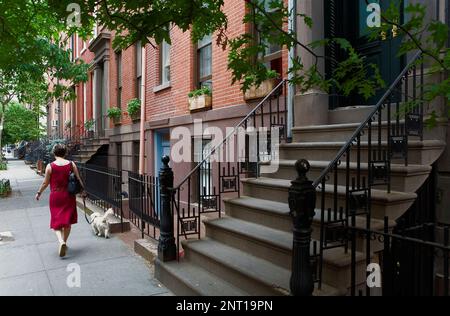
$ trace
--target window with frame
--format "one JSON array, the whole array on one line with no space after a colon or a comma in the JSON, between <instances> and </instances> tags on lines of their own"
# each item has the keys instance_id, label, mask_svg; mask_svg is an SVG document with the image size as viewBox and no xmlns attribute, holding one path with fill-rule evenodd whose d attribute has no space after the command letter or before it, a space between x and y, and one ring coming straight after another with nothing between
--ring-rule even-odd
<instances>
[{"instance_id":1,"label":"window with frame","mask_svg":"<svg viewBox=\"0 0 450 316\"><path fill-rule=\"evenodd\" d=\"M254 29L255 39L257 42L266 45L264 54L257 57L263 61L268 69L274 70L281 74L282 72L282 47L278 44L274 43L270 43L265 39L260 36L260 34L265 32L268 30L263 29L262 25L253 25ZM270 7L271 0L264 0L264 6L265 12L269 14L269 16L279 13L279 9Z\"/></svg>"},{"instance_id":2,"label":"window with frame","mask_svg":"<svg viewBox=\"0 0 450 316\"><path fill-rule=\"evenodd\" d=\"M120 110L122 103L122 53L123 52L119 51L117 53L116 51L116 56L117 76L117 106Z\"/></svg>"},{"instance_id":3,"label":"window with frame","mask_svg":"<svg viewBox=\"0 0 450 316\"><path fill-rule=\"evenodd\" d=\"M200 167L199 172L200 176L196 178L193 182L193 186L192 191L193 194L192 199L197 200L199 195L208 197L213 194L211 159L207 159ZM195 166L204 160L211 153L212 147L212 139L204 138L193 138L193 160Z\"/></svg>"},{"instance_id":4,"label":"window with frame","mask_svg":"<svg viewBox=\"0 0 450 316\"><path fill-rule=\"evenodd\" d=\"M142 95L142 86L141 88L142 82L142 45L141 41L140 41L136 43L136 55L135 53L136 59L136 98L141 99Z\"/></svg>"},{"instance_id":5,"label":"window with frame","mask_svg":"<svg viewBox=\"0 0 450 316\"><path fill-rule=\"evenodd\" d=\"M160 46L160 84L162 85L170 83L170 71L171 61L170 57L171 45L165 41L163 41Z\"/></svg>"},{"instance_id":6,"label":"window with frame","mask_svg":"<svg viewBox=\"0 0 450 316\"><path fill-rule=\"evenodd\" d=\"M207 35L202 39L198 41L197 46L197 79L198 85L197 83L198 88L206 87L212 88L212 35Z\"/></svg>"}]
</instances>

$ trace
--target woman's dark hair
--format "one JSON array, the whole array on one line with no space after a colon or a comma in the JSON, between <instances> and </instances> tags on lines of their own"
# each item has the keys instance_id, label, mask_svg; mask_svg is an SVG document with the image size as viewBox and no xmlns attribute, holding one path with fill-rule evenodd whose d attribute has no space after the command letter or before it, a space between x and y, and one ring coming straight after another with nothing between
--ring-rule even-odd
<instances>
[{"instance_id":1,"label":"woman's dark hair","mask_svg":"<svg viewBox=\"0 0 450 316\"><path fill-rule=\"evenodd\" d=\"M56 144L53 148L53 152L54 156L62 158L64 158L67 152L67 149L65 145L63 144Z\"/></svg>"}]
</instances>

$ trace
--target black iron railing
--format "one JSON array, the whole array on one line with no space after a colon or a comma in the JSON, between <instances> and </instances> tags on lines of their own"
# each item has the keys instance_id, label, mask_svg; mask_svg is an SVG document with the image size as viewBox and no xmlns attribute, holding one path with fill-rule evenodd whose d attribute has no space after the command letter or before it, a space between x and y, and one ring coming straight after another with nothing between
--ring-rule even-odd
<instances>
[{"instance_id":1,"label":"black iron railing","mask_svg":"<svg viewBox=\"0 0 450 316\"><path fill-rule=\"evenodd\" d=\"M125 194L122 190L122 172L116 169L79 163L76 163L85 186L85 189L89 199L92 203L105 210L109 209L113 209L115 216L121 219L122 228L123 230L123 198Z\"/></svg>"},{"instance_id":2,"label":"black iron railing","mask_svg":"<svg viewBox=\"0 0 450 316\"><path fill-rule=\"evenodd\" d=\"M391 164L395 162L408 165L408 142L412 136L423 141L423 103L424 67L422 54L417 53L389 88L367 118L357 129L314 183L320 195L318 209L321 214L319 253L312 256L318 258L317 282L321 288L323 271L323 253L329 249L344 247L347 251L349 246L348 227L355 227L355 217L364 217L366 224L366 232L371 230L372 210L372 189L377 187L391 193ZM366 238L366 261L368 266L371 261L371 238ZM351 243L351 251L353 257L356 252L356 243ZM352 294L355 295L355 288L352 286ZM367 295L371 291L367 288Z\"/></svg>"},{"instance_id":3,"label":"black iron railing","mask_svg":"<svg viewBox=\"0 0 450 316\"><path fill-rule=\"evenodd\" d=\"M355 245L358 239L370 241L375 246L383 249L368 267L372 276L368 278L368 287L371 295L396 296L449 296L449 256L450 252L449 233L449 226L440 226L435 223L427 223L416 227L391 231L389 217L384 217L384 229L380 231L353 226L349 226L350 242ZM442 240L438 241L429 238L438 231L442 231ZM358 284L354 276L351 285L353 294L357 292ZM352 212L350 221L356 221L356 214ZM361 297L365 290L359 289L358 293ZM354 262L351 267L355 267Z\"/></svg>"},{"instance_id":4,"label":"black iron railing","mask_svg":"<svg viewBox=\"0 0 450 316\"><path fill-rule=\"evenodd\" d=\"M129 219L134 225L140 229L143 239L145 235L157 240L160 224L161 201L160 198L160 187L159 178L154 176L142 175L129 171L128 174L129 209L130 210Z\"/></svg>"},{"instance_id":5,"label":"black iron railing","mask_svg":"<svg viewBox=\"0 0 450 316\"><path fill-rule=\"evenodd\" d=\"M287 80L281 80L271 92L257 104L255 108L249 112L217 146L203 147L201 153L197 153L199 163L184 178L172 191L172 207L177 225L177 248L179 249L180 236L188 239L191 235L201 239L201 215L209 213L216 213L220 218L222 211L223 197L227 196L240 195L241 188L240 180L244 178L259 177L260 171L260 163L271 160L274 153L275 143L286 138L286 94ZM276 133L279 137L274 140Z\"/></svg>"}]
</instances>

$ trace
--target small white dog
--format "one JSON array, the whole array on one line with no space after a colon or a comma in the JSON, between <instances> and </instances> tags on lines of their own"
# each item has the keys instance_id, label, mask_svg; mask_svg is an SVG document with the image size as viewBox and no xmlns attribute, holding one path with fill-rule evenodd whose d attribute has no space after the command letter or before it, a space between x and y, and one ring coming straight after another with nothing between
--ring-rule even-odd
<instances>
[{"instance_id":1,"label":"small white dog","mask_svg":"<svg viewBox=\"0 0 450 316\"><path fill-rule=\"evenodd\" d=\"M110 236L109 224L107 220L109 217L114 215L114 211L110 208L103 216L99 213L92 213L90 217L92 222L91 225L92 229L96 236L101 237L105 237L107 240Z\"/></svg>"}]
</instances>

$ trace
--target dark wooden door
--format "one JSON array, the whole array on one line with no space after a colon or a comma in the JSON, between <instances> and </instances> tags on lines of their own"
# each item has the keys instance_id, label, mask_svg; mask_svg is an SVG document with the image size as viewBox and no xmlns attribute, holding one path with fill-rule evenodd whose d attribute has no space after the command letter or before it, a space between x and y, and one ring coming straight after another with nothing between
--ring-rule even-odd
<instances>
[{"instance_id":1,"label":"dark wooden door","mask_svg":"<svg viewBox=\"0 0 450 316\"><path fill-rule=\"evenodd\" d=\"M367 38L370 31L367 20L372 13L368 8L367 0L325 0L325 4L326 12L325 17L326 21L325 25L327 38L338 37L342 37L348 39L359 53L366 58L366 63L372 63L378 66L382 77L388 87L394 81L401 71L404 65L403 59L398 57L398 53L401 39L397 32L394 30L388 34L380 34L378 40L372 41ZM331 98L330 103L332 108L356 105L372 105L376 104L383 94L385 89L380 89L375 96L367 100L355 94L348 97L344 97L335 90L331 91ZM337 60L341 60L345 57L338 47L331 47L327 49L327 54ZM382 11L386 10L393 2L398 4L400 0L370 0L369 3L376 3L380 5ZM336 64L330 61L327 64L327 75L331 74Z\"/></svg>"}]
</instances>

